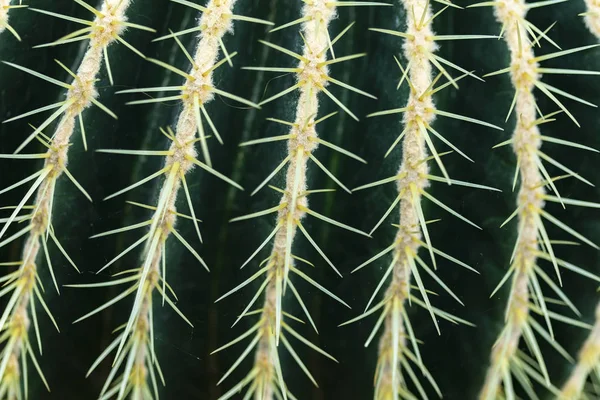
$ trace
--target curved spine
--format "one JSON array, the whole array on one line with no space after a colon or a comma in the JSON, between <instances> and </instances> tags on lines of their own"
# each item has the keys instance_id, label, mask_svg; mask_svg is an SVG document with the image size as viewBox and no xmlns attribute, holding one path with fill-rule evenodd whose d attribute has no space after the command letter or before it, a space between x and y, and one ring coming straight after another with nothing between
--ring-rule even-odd
<instances>
[{"instance_id":1,"label":"curved spine","mask_svg":"<svg viewBox=\"0 0 600 400\"><path fill-rule=\"evenodd\" d=\"M36 314L36 304L44 309L58 331L57 324L41 296L37 267L38 258L44 255L56 289L59 293L48 250L50 239L73 267L78 269L59 242L52 226L52 213L56 181L64 173L75 186L91 201L90 197L67 169L69 148L77 119L85 145L85 134L82 114L84 110L94 104L112 116L117 117L96 99L98 95L95 86L96 78L108 45L117 40L125 42L120 36L127 26L126 10L131 3L127 0L107 0L102 3L102 8L97 10L82 2L80 4L95 14L96 18L92 21L78 20L87 26L86 37L90 42L77 71L73 72L57 61L73 78L72 82L67 84L18 65L6 62L6 64L67 89L65 100L15 117L3 122L8 122L52 109L58 109L30 135L12 155L0 155L2 159L39 159L45 162L41 170L19 182L4 189L0 193L11 190L33 180L33 184L21 201L13 210L9 218L3 218L4 225L0 233L0 240L14 222L28 221L26 226L13 235L0 242L0 247L26 235L21 260L15 263L20 269L1 278L6 284L3 295L12 293L0 320L0 329L6 342L1 354L0 369L0 398L5 394L9 399L20 398L22 371L28 355L47 388L49 387L39 366L29 339L29 326L33 322L40 354L42 350L40 335ZM18 154L33 138L42 143L48 151L38 154ZM53 135L47 136L42 131L55 120L59 120ZM61 18L71 17L41 10L31 9ZM19 215L23 210L31 211L30 215ZM33 196L33 205L26 205Z\"/></svg>"},{"instance_id":2,"label":"curved spine","mask_svg":"<svg viewBox=\"0 0 600 400\"><path fill-rule=\"evenodd\" d=\"M130 202L130 203L153 211L152 219L136 224L93 236L98 237L149 226L149 231L133 244L98 271L102 271L128 252L143 244L142 263L140 267L115 274L116 279L98 284L77 284L70 287L89 288L129 284L128 288L119 295L77 320L82 321L130 295L134 294L134 302L127 323L116 329L119 333L113 341L91 366L88 375L112 352L116 350L112 368L100 394L100 398L107 399L116 395L118 399L158 398L157 374L164 385L164 380L154 350L153 311L153 295L158 292L162 298L186 323L193 327L191 323L177 307L170 296L177 298L166 280L166 242L169 237L174 237L187 248L208 272L208 267L198 253L176 230L177 217L183 217L192 221L200 243L202 239L185 177L194 167L198 167L241 190L241 186L210 167L202 116L206 119L216 137L220 138L204 106L217 94L252 107L259 107L254 103L214 87L213 71L226 62L230 62L235 53L228 53L221 38L233 29L232 21L236 19L266 24L270 22L232 14L236 0L210 0L205 7L190 2L173 0L203 12L196 29L173 33L156 39L174 38L191 63L188 73L158 60L149 60L185 78L183 85L175 87L160 87L124 90L118 93L130 93L179 91L178 95L168 97L182 102L182 109L177 119L175 130L160 130L172 143L167 151L106 149L97 151L105 153L164 157L164 166L157 172L109 196L105 199L113 198L155 178L164 177L156 206ZM190 56L177 37L193 31L200 32L194 56ZM182 188L189 208L190 216L177 212L175 205L179 193ZM207 162L198 161L195 145L200 140ZM133 101L127 104L142 104L165 101L160 99ZM220 49L224 54L224 58L218 61ZM119 370L123 373L116 377Z\"/></svg>"},{"instance_id":3,"label":"curved spine","mask_svg":"<svg viewBox=\"0 0 600 400\"><path fill-rule=\"evenodd\" d=\"M533 49L543 40L559 48L545 33L526 19L526 13L537 4L528 5L524 0L516 1L499 0L492 3L496 17L503 28L503 35L511 56L510 67L487 75L509 73L515 92L507 120L513 110L518 118L512 138L500 145L511 144L517 158L517 167L513 183L513 189L519 176L521 181L517 199L517 209L505 223L517 216L518 232L509 270L494 292L510 279L511 283L505 314L505 324L492 350L491 360L479 398L483 400L493 400L502 392L507 399L516 396L513 381L513 376L530 397L534 395L532 380L542 384L555 395L560 394L552 384L536 336L542 337L562 355L570 361L570 356L554 339L551 320L557 320L585 328L590 326L550 311L541 289L540 280L546 283L560 299L578 315L578 311L562 291L539 266L540 261L546 260L552 263L561 285L559 266L590 278L590 274L556 257L544 224L546 220L588 245L598 248L595 244L554 217L545 210L547 202L584 206L590 206L591 203L561 197L554 183L559 177L550 177L543 162L553 165L567 174L586 183L591 183L540 150L543 141L570 146L574 143L543 136L540 130L541 123L553 122L553 115L563 112L579 127L577 120L553 93L590 105L585 101L542 82L541 77L542 73L581 74L595 74L591 71L542 68L540 62L595 47L590 46L560 51L536 57ZM549 115L540 115L533 92L536 88L561 109ZM534 319L535 314L543 316L547 330ZM518 348L522 338L531 356ZM557 196L548 195L547 190L553 191ZM556 4L552 2L541 6Z\"/></svg>"}]
</instances>

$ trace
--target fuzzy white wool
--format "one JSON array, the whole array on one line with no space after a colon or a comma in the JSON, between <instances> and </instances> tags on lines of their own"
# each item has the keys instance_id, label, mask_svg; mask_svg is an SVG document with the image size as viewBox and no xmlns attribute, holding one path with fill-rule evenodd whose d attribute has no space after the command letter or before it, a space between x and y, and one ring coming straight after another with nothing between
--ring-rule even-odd
<instances>
[{"instance_id":1,"label":"fuzzy white wool","mask_svg":"<svg viewBox=\"0 0 600 400\"><path fill-rule=\"evenodd\" d=\"M0 0L0 33L1 33L5 30L7 25L8 25L9 19L9 12L10 0Z\"/></svg>"},{"instance_id":2,"label":"fuzzy white wool","mask_svg":"<svg viewBox=\"0 0 600 400\"><path fill-rule=\"evenodd\" d=\"M600 38L600 0L585 0L585 2L587 9L584 19L587 26L590 31L595 35Z\"/></svg>"}]
</instances>

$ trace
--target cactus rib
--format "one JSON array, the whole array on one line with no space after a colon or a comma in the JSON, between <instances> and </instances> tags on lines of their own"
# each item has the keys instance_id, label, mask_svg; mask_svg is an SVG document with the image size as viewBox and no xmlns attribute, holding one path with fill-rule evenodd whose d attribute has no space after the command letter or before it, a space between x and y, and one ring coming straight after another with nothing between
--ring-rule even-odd
<instances>
[{"instance_id":1,"label":"cactus rib","mask_svg":"<svg viewBox=\"0 0 600 400\"><path fill-rule=\"evenodd\" d=\"M400 203L400 222L394 243L356 268L353 272L357 271L389 253L393 254L392 260L369 301L363 314L341 325L352 323L378 312L380 316L364 346L368 346L383 324L383 333L379 341L379 354L375 377L375 399L388 399L411 398L415 396L408 387L409 380L416 388L420 397L426 399L427 395L411 364L417 367L440 397L441 393L434 379L423 363L415 335L405 308L407 301L413 302L429 311L436 329L439 334L438 317L454 323L473 324L432 306L419 271L421 269L434 279L440 286L458 302L462 302L417 253L422 246L428 250L435 270L436 265L435 254L475 272L472 268L435 248L431 242L427 225L432 221L426 221L421 203L424 197L451 214L476 228L480 228L468 219L445 205L426 190L432 182L442 182L481 189L498 190L487 186L451 179L440 157L449 153L439 153L433 145L432 136L436 137L466 159L473 161L431 126L437 116L457 119L501 130L498 126L469 117L440 110L435 107L432 95L449 86L457 86L457 81L467 76L478 78L462 68L436 55L437 41L483 39L492 38L485 35L435 35L432 30L432 21L446 9L433 15L428 1L409 0L401 2L406 12L407 32L376 28L370 30L406 39L403 48L407 64L405 68L397 58L395 60L403 74L398 87L406 80L410 90L408 102L405 107L376 112L368 116L373 117L402 113L404 129L386 152L386 158L402 140L402 162L397 175L358 187L353 190L361 190L396 181L399 194L372 230L371 235ZM391 275L391 281L381 301L371 307L378 293ZM434 159L443 176L439 177L429 173L428 161ZM444 65L463 72L462 76L454 79ZM411 296L413 277L422 300ZM436 77L431 77L434 67L440 71ZM441 78L446 78L448 82L435 86Z\"/></svg>"},{"instance_id":2,"label":"cactus rib","mask_svg":"<svg viewBox=\"0 0 600 400\"><path fill-rule=\"evenodd\" d=\"M164 157L164 167L157 172L109 196L105 200L122 194L158 177L165 176L156 206L134 203L135 205L153 210L152 219L143 222L93 236L98 237L149 226L149 232L102 268L102 271L125 254L145 242L143 252L143 264L138 268L117 274L119 278L99 284L69 285L73 287L89 287L110 286L130 283L129 287L119 295L80 318L76 322L86 319L131 294L135 294L133 306L122 331L89 369L88 376L111 352L116 350L112 369L100 393L100 398L116 396L120 400L131 394L134 399L154 392L154 398L158 397L155 369L164 385L164 379L154 352L153 297L155 290L188 325L193 326L170 298L167 288L174 295L166 280L166 264L165 249L167 239L172 235L208 270L208 266L196 251L175 229L177 217L192 219L200 243L202 239L189 191L186 176L194 167L198 167L241 190L241 186L211 167L202 118L203 114L216 137L220 139L204 105L214 99L215 93L252 107L259 107L254 103L219 89L213 85L213 72L236 55L227 51L221 37L232 30L232 21L237 20L259 23L266 21L231 14L236 0L210 0L205 8L186 1L175 2L203 11L198 26L200 33L194 56L190 55L174 33L167 36L174 39L191 63L189 73L158 60L148 60L185 78L184 84L174 88L181 93L169 99L181 101L183 108L178 117L175 132L170 128L160 130L172 143L167 151L104 149L98 151L106 153L140 156L155 156ZM189 216L176 211L175 205L178 193L182 187L190 212ZM134 93L173 90L172 86L126 90L119 93ZM200 140L206 162L198 161L195 145ZM224 52L224 58L218 61L219 50ZM128 104L142 104L148 101L135 101ZM116 377L117 371L122 370L122 376Z\"/></svg>"},{"instance_id":3,"label":"cactus rib","mask_svg":"<svg viewBox=\"0 0 600 400\"><path fill-rule=\"evenodd\" d=\"M303 45L301 55L271 42L260 41L266 45L299 61L298 68L287 68L255 66L248 69L270 72L290 72L296 74L296 84L262 101L260 105L268 103L297 90L300 92L294 121L290 122L272 118L268 118L274 122L291 127L289 134L246 142L240 145L252 145L283 140L288 141L288 155L262 183L254 190L253 195L267 184L287 164L286 189L271 187L283 194L278 206L263 211L232 219L238 221L273 213L277 214L276 225L269 235L241 267L246 265L268 244L273 240L271 255L260 265L267 264L244 282L222 296L219 300L234 293L246 285L263 276L264 282L234 324L246 315L253 315L249 310L264 291L264 303L261 309L259 322L251 329L228 344L216 350L220 351L253 334L254 339L233 365L224 375L219 383L229 376L244 358L255 348L254 366L248 375L222 396L221 400L226 400L248 385L246 397L253 396L265 400L275 398L293 398L285 383L279 359L279 347L280 341L307 377L316 385L315 380L288 340L292 336L328 358L335 359L299 334L285 321L297 319L283 311L283 298L288 286L316 332L316 327L312 318L292 280L292 276L300 278L339 302L347 306L344 302L295 266L295 260L304 261L292 253L293 243L298 230L337 274L342 275L312 238L301 222L307 214L338 227L367 236L364 232L324 216L308 207L308 195L314 191L308 190L306 178L308 160L312 161L342 189L349 191L312 153L321 144L364 163L362 158L318 137L316 128L318 124L336 113L317 118L319 105L317 96L321 91L338 106L353 118L358 119L327 87L330 83L367 97L374 96L329 76L328 66L333 63L349 61L365 55L361 53L336 58L332 47L351 28L351 24L333 39L330 35L328 25L336 13L336 7L350 5L350 2L338 2L327 0L312 0L303 5L301 18L277 27L273 31L284 29L301 24ZM352 5L388 5L363 2L352 2ZM327 60L328 52L333 58Z\"/></svg>"},{"instance_id":4,"label":"cactus rib","mask_svg":"<svg viewBox=\"0 0 600 400\"><path fill-rule=\"evenodd\" d=\"M518 233L509 270L496 288L494 293L510 278L511 284L504 325L492 350L491 360L479 398L483 400L492 400L502 391L507 399L516 397L513 381L513 375L530 397L533 390L531 379L541 384L555 395L560 394L552 384L536 335L543 338L565 357L571 358L554 339L551 320L558 320L576 326L582 326L578 322L548 310L548 299L542 293L540 278L575 312L579 313L563 292L539 266L539 260L547 260L553 264L558 280L562 284L559 266L565 267L566 263L556 257L544 223L547 221L591 246L597 248L595 244L554 217L545 208L546 201L582 205L586 202L561 197L554 183L557 178L549 175L543 163L547 162L571 176L590 184L587 180L540 150L543 141L558 142L540 135L540 124L553 121L551 117L563 111L578 127L577 120L553 93L576 99L570 94L540 81L542 73L573 73L594 75L593 71L560 70L540 67L540 62L596 47L586 46L551 53L536 57L533 49L543 39L556 46L542 31L525 18L530 6L523 1L511 2L500 0L485 5L493 6L496 18L503 25L503 36L510 52L512 66L487 75L510 74L515 93L507 119L514 110L517 119L513 137L506 143L512 145L517 157L517 167L513 184L513 189L519 175L521 183L517 199L517 208L511 217L518 216ZM540 113L533 93L535 88L548 97L561 111L544 116ZM531 356L518 348L520 339L524 339ZM536 321L532 313L544 317L546 328ZM553 196L546 194L546 186L557 195ZM551 2L539 6L556 4Z\"/></svg>"},{"instance_id":5,"label":"cactus rib","mask_svg":"<svg viewBox=\"0 0 600 400\"><path fill-rule=\"evenodd\" d=\"M29 221L26 227L0 243L0 248L27 233L18 271L10 275L5 294L13 292L0 320L0 329L7 337L8 343L0 355L0 391L6 390L11 398L21 393L21 368L25 372L26 365L22 364L28 355L49 391L49 387L39 366L27 336L32 317L40 353L42 349L39 328L37 322L35 303L39 302L58 330L56 323L41 295L38 282L37 259L43 251L55 288L59 292L48 249L49 238L74 268L79 271L58 240L52 224L52 214L56 181L64 173L75 186L91 201L90 197L67 168L69 148L78 118L82 135L85 144L82 114L84 110L94 104L116 118L114 114L98 101L95 83L107 47L116 40L124 41L120 36L126 26L126 11L131 1L126 0L110 0L103 3L101 10L92 9L96 19L84 23L90 26L88 48L75 74L57 60L58 64L69 73L73 80L69 85L25 67L6 62L6 64L49 82L67 89L66 97L62 102L38 109L10 119L10 121L52 109L58 109L24 141L12 155L2 155L2 158L19 159L44 159L44 166L40 171L4 190L11 190L34 179L34 183L7 219L0 233L0 238L5 234L12 222ZM42 143L48 150L42 154L18 154L33 138ZM56 130L51 137L44 134L43 130L58 119ZM24 210L34 210L26 216L18 215ZM35 194L33 206L26 205ZM79 4L90 9L86 3ZM67 17L56 13L56 17Z\"/></svg>"}]
</instances>

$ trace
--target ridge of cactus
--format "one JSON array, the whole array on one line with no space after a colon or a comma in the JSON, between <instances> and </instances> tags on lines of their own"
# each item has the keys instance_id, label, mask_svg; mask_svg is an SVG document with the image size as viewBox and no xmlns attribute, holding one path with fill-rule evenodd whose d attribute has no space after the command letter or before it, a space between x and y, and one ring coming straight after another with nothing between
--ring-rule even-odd
<instances>
[{"instance_id":1,"label":"ridge of cactus","mask_svg":"<svg viewBox=\"0 0 600 400\"><path fill-rule=\"evenodd\" d=\"M465 305L436 274L436 255L474 272L473 268L433 246L430 238L428 225L438 221L425 219L422 203L423 197L463 221L479 229L475 224L437 199L426 190L434 181L477 189L499 190L491 187L453 179L449 177L441 157L454 151L471 162L469 157L449 141L432 126L437 115L500 130L498 126L467 116L436 109L432 95L450 86L458 87L457 82L467 76L480 79L471 72L435 54L441 42L451 40L474 40L495 38L487 35L441 35L433 33L432 22L452 5L449 4L434 14L428 1L402 1L406 16L406 32L372 27L371 30L405 39L403 49L406 67L394 56L401 74L397 89L406 81L409 87L410 95L406 106L372 113L368 117L403 114L403 129L383 157L387 157L402 142L402 159L398 173L391 177L360 186L353 190L363 190L394 182L400 192L369 234L375 232L399 204L399 223L394 225L398 230L393 243L351 271L356 272L392 252L393 256L362 314L341 325L353 323L378 312L379 316L365 344L367 348L383 325L378 347L378 358L374 380L374 399L412 398L416 396L408 385L410 381L420 397L426 399L427 395L412 365L416 366L440 398L442 394L433 377L423 363L418 340L413 330L406 308L407 303L414 303L428 311L439 334L438 318L457 324L473 325L467 321L432 305L422 280L420 270L429 276L460 304ZM449 152L438 153L431 138L437 138L453 150ZM435 161L443 176L430 175L428 163L431 159ZM417 254L420 247L428 250L433 269ZM372 305L378 294L391 276L390 282L381 300ZM446 68L452 68L464 74L454 79ZM435 86L444 77L448 81ZM414 289L422 298L411 294ZM433 78L433 67L439 71Z\"/></svg>"},{"instance_id":2,"label":"ridge of cactus","mask_svg":"<svg viewBox=\"0 0 600 400\"><path fill-rule=\"evenodd\" d=\"M351 192L312 154L320 144L360 162L367 163L362 158L317 136L317 124L335 116L337 111L320 117L318 93L323 94L354 119L359 120L326 86L333 84L367 97L375 98L368 93L330 76L328 66L364 57L364 53L353 54L336 57L334 46L354 24L349 25L333 38L329 31L329 23L336 15L338 7L353 6L387 6L387 3L320 0L305 1L301 17L270 30L274 32L301 25L302 51L298 53L270 42L261 41L261 43L293 58L299 63L296 68L253 66L243 68L252 70L295 74L297 83L263 100L261 106L296 91L300 91L293 122L270 117L269 121L289 127L289 134L252 140L241 143L240 147L287 140L288 154L251 194L253 195L269 183L280 170L287 166L284 188L268 185L272 189L282 194L279 204L271 208L234 218L230 222L242 221L272 214L277 215L275 228L243 264L241 268L251 263L263 248L272 243L271 255L259 263L259 270L243 282L220 297L218 301L231 295L258 279L265 279L233 325L237 324L241 318L259 314L259 321L248 330L227 344L216 349L213 354L234 345L248 337L253 339L218 383L226 379L254 349L254 366L247 375L222 396L221 400L230 398L247 386L246 398L253 396L260 399L294 398L286 385L279 354L280 342L314 386L318 384L288 339L293 337L320 354L335 361L334 357L313 344L293 328L292 321L305 322L283 310L283 299L288 288L300 306L306 318L314 330L318 331L304 300L290 277L301 279L345 306L349 307L344 301L302 271L298 265L315 266L311 262L291 253L297 229L332 269L341 277L340 273L301 222L307 215L358 234L370 236L353 227L327 217L308 207L308 195L328 192L332 189L308 189L307 171L309 159L344 191ZM265 298L262 308L250 310L262 294Z\"/></svg>"},{"instance_id":3,"label":"ridge of cactus","mask_svg":"<svg viewBox=\"0 0 600 400\"><path fill-rule=\"evenodd\" d=\"M513 181L513 190L521 177L516 209L502 225L517 217L518 231L509 269L492 294L510 280L510 293L505 315L505 324L492 350L491 360L479 398L483 400L496 399L500 392L507 398L515 398L516 394L513 376L529 397L535 396L533 381L542 385L555 395L560 396L558 389L552 384L537 336L543 339L569 361L570 356L554 338L552 320L586 328L586 324L551 310L552 298L544 297L540 280L547 284L556 296L579 317L579 311L559 287L562 283L560 267L585 276L590 275L584 270L556 257L553 247L561 242L551 242L544 222L554 225L580 241L597 249L597 245L550 214L545 205L553 202L571 206L594 207L595 203L560 196L554 181L571 176L591 186L588 180L540 150L543 142L592 150L576 143L542 135L543 124L554 122L553 117L563 112L579 127L579 122L554 94L582 102L586 101L541 81L542 74L562 74L595 75L596 71L548 68L539 65L544 61L591 49L594 45L563 50L545 34L552 26L543 31L525 18L529 9L555 5L561 2L555 1L528 4L523 1L507 2L501 0L490 3L478 3L473 6L493 6L497 20L502 24L503 36L511 55L510 66L486 75L510 74L515 93L506 120L514 111L517 121L512 138L495 146L511 145L517 157L517 164ZM558 107L558 111L544 115L539 110L533 91L536 88ZM545 41L559 50L536 57L533 49ZM558 286L538 264L542 260L551 262L558 280ZM551 177L543 163L555 166L567 175ZM532 314L543 316L544 325L536 321ZM518 348L522 338L526 343L527 352ZM546 188L555 194L549 195Z\"/></svg>"},{"instance_id":4,"label":"ridge of cactus","mask_svg":"<svg viewBox=\"0 0 600 400\"><path fill-rule=\"evenodd\" d=\"M40 355L43 349L37 316L36 304L44 310L58 331L58 326L42 295L43 288L39 282L37 262L38 255L43 254L56 291L60 293L52 265L48 242L53 243L72 266L79 271L76 265L60 243L52 223L55 190L57 179L64 173L67 177L88 200L93 200L67 168L69 147L78 122L84 145L87 149L82 111L93 105L115 118L115 114L95 98L99 96L94 85L104 57L105 65L109 68L107 47L116 40L132 48L121 36L126 27L147 30L151 29L127 21L125 14L130 1L105 1L99 11L81 1L77 3L94 14L95 18L91 21L80 19L75 22L89 26L69 37L82 40L79 36L85 33L85 38L90 40L89 47L75 73L59 61L55 60L72 78L72 83L65 83L14 63L3 63L67 90L65 100L27 112L4 121L10 122L49 110L56 110L39 127L32 127L33 131L14 153L0 155L3 159L26 160L44 160L43 168L30 176L4 189L0 193L4 193L33 181L28 191L17 205L8 207L13 210L9 217L3 219L4 225L0 233L1 239L13 222L26 222L26 227L0 242L0 247L5 246L25 235L21 259L12 264L20 266L17 270L1 278L5 285L2 295L11 294L0 320L0 329L7 343L0 354L0 393L5 393L8 397L21 396L21 383L27 396L27 355L47 389L50 390L36 357L29 336L29 328L32 322ZM43 153L19 153L35 138L48 150ZM75 20L70 16L33 8L29 10L63 19ZM53 135L47 135L42 131L56 120L59 120ZM33 205L26 204L34 197ZM20 215L24 210L32 213Z\"/></svg>"},{"instance_id":5,"label":"ridge of cactus","mask_svg":"<svg viewBox=\"0 0 600 400\"><path fill-rule=\"evenodd\" d=\"M173 39L184 54L191 65L188 73L162 61L150 58L148 60L186 79L182 86L163 86L122 90L117 94L166 92L177 91L178 95L131 101L129 105L147 104L168 101L179 101L183 104L174 130L169 126L159 131L171 142L168 150L101 149L96 151L104 153L137 156L164 157L164 168L106 197L105 200L121 195L157 178L164 177L156 206L129 201L133 205L152 210L152 216L149 220L94 235L93 238L116 234L144 227L150 227L148 232L102 267L98 272L103 271L129 252L142 245L142 266L113 274L116 279L98 283L67 285L71 287L90 288L131 284L128 288L112 299L81 317L76 322L82 321L133 294L134 300L127 322L113 331L117 335L91 366L87 374L91 374L105 358L116 350L111 370L100 393L100 398L112 398L123 399L130 395L134 398L145 397L158 397L158 377L164 386L165 380L154 350L154 323L153 296L156 292L161 296L163 305L167 303L189 326L195 327L175 304L177 296L167 281L166 241L171 236L176 238L197 260L209 272L208 266L194 248L176 229L177 217L192 220L199 243L202 239L185 174L198 167L237 188L243 190L241 186L212 168L203 119L219 142L223 142L204 105L210 102L218 95L248 106L258 108L255 103L218 88L213 81L213 71L227 63L232 65L232 58L237 54L228 52L222 39L225 34L232 31L234 20L270 25L270 22L232 13L236 0L209 0L205 7L183 0L172 1L202 12L196 27L160 37L154 40ZM193 32L200 32L193 57L184 47L178 37ZM176 211L176 200L182 188L190 215ZM198 160L195 145L199 141L205 162ZM219 60L219 51L223 52L223 58Z\"/></svg>"}]
</instances>

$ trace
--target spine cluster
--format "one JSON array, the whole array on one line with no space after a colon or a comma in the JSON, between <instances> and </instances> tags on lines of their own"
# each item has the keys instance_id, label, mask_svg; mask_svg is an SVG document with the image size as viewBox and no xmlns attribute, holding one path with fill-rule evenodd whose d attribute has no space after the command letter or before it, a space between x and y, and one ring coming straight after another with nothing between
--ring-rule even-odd
<instances>
[{"instance_id":1,"label":"spine cluster","mask_svg":"<svg viewBox=\"0 0 600 400\"><path fill-rule=\"evenodd\" d=\"M56 181L64 173L89 198L87 194L67 169L68 151L78 118L83 130L82 112L93 104L101 104L95 99L98 95L95 86L97 75L102 63L104 49L122 33L126 19L125 13L130 3L126 0L107 0L103 4L94 21L90 23L90 44L76 73L69 71L73 79L69 85L36 73L26 68L12 64L10 65L67 88L65 101L12 119L22 118L37 112L58 108L51 117L38 127L19 148L18 152L33 139L37 139L48 149L44 154L3 155L2 158L27 159L44 159L44 166L39 172L4 190L8 190L32 180L33 184L9 218L5 219L5 224L0 233L0 239L12 223L18 221L28 221L25 227L0 243L0 247L24 235L25 241L18 270L2 278L6 282L3 294L13 292L0 319L0 329L6 342L0 363L0 393L6 393L9 398L15 398L20 392L23 364L28 354L46 385L45 380L35 358L29 338L29 327L33 319L40 349L41 345L35 312L36 304L42 306L56 325L41 295L38 283L38 263L43 252L58 292L48 250L49 237L71 264L77 268L58 241L52 225L52 213ZM47 136L41 131L57 119L58 123L52 136ZM18 215L23 210L30 210L30 215ZM0 3L0 18L5 10ZM33 206L26 204L34 196Z\"/></svg>"},{"instance_id":2,"label":"spine cluster","mask_svg":"<svg viewBox=\"0 0 600 400\"><path fill-rule=\"evenodd\" d=\"M419 346L408 316L406 305L414 303L428 311L439 334L438 318L457 324L473 325L432 305L420 275L422 271L431 277L451 296L462 305L461 301L435 273L437 255L469 270L476 272L473 268L432 246L427 226L431 222L425 219L422 204L424 198L463 221L479 229L475 224L443 203L426 190L432 182L441 182L479 189L498 190L490 187L453 179L449 177L441 158L445 153L438 153L431 138L435 136L467 160L473 161L432 127L436 115L456 119L498 129L495 125L466 116L437 109L433 101L433 94L451 85L457 87L456 82L468 75L478 78L461 67L437 55L438 41L483 39L490 38L484 35L436 35L432 30L432 21L447 8L433 14L427 1L409 0L401 2L407 16L407 28L405 32L376 28L371 30L404 38L404 55L407 63L405 68L396 58L402 72L401 85L406 79L410 89L408 101L405 107L376 112L369 116L380 116L403 113L403 129L387 152L386 157L401 141L402 145L402 160L398 173L394 176L361 186L357 190L394 182L398 189L398 196L370 233L375 231L399 204L399 216L395 240L392 244L356 268L353 273L391 252L392 260L375 290L363 314L343 324L355 322L379 311L379 317L365 345L369 345L383 324L383 332L379 341L377 369L375 375L375 399L396 399L412 395L407 382L412 382L422 398L428 398L413 368L414 364L440 397L438 386L424 364L419 351ZM433 265L433 269L417 254L421 248L427 249ZM443 177L431 174L427 163L434 159ZM386 289L382 300L372 305L378 293L391 276L391 281ZM445 66L464 72L462 76L454 79ZM411 293L416 286L420 298ZM447 82L436 85L443 76ZM434 66L438 71L437 77L433 77Z\"/></svg>"},{"instance_id":3,"label":"spine cluster","mask_svg":"<svg viewBox=\"0 0 600 400\"><path fill-rule=\"evenodd\" d=\"M369 345L383 325L383 332L379 340L378 361L375 376L375 399L413 398L409 382L413 384L421 398L428 398L415 372L414 364L440 397L438 386L424 364L420 354L418 341L412 328L406 308L407 304L414 304L428 311L439 334L438 318L457 324L473 325L432 305L421 274L426 273L446 292L462 305L461 301L436 274L436 255L467 269L476 272L473 268L432 246L427 225L431 222L425 219L422 202L425 198L450 214L479 229L475 224L440 201L427 190L432 182L439 182L478 189L498 190L487 186L453 179L449 177L441 157L447 153L438 153L431 137L436 137L464 158L473 161L437 131L432 125L437 116L455 119L501 130L498 126L463 115L456 114L438 109L433 102L433 95L449 86L457 87L457 81L467 76L480 79L463 68L437 55L438 42L446 40L470 40L492 38L485 35L437 35L432 30L432 21L449 7L433 14L427 1L421 0L406 0L401 2L406 14L406 32L372 27L373 31L404 38L403 48L406 66L396 59L402 73L399 86L406 80L410 89L408 101L404 107L381 111L368 115L372 117L403 113L403 129L387 152L386 156L392 152L398 143L402 143L402 160L398 173L394 176L361 186L354 190L360 190L394 182L398 190L397 196L371 233L379 227L397 206L399 206L399 223L395 225L398 229L394 242L389 246L356 268L353 273L391 253L392 257L363 314L343 324L350 324L378 312L379 317L365 344ZM433 269L417 254L421 248L428 250ZM428 163L431 159L435 161L443 176L432 175ZM380 302L373 302L388 280L388 285ZM446 67L460 71L464 74L454 79ZM443 76L448 81L437 84ZM434 66L438 76L433 76ZM419 295L412 294L414 288Z\"/></svg>"},{"instance_id":4,"label":"spine cluster","mask_svg":"<svg viewBox=\"0 0 600 400\"><path fill-rule=\"evenodd\" d=\"M5 30L6 30L9 25L9 9L11 0L0 0L0 33L1 33Z\"/></svg>"},{"instance_id":5,"label":"spine cluster","mask_svg":"<svg viewBox=\"0 0 600 400\"><path fill-rule=\"evenodd\" d=\"M27 6L15 5L11 5L11 0L0 0L0 35L3 31L8 30L16 39L20 41L21 39L19 35L13 27L9 23L9 12L11 9L25 7Z\"/></svg>"}]
</instances>

